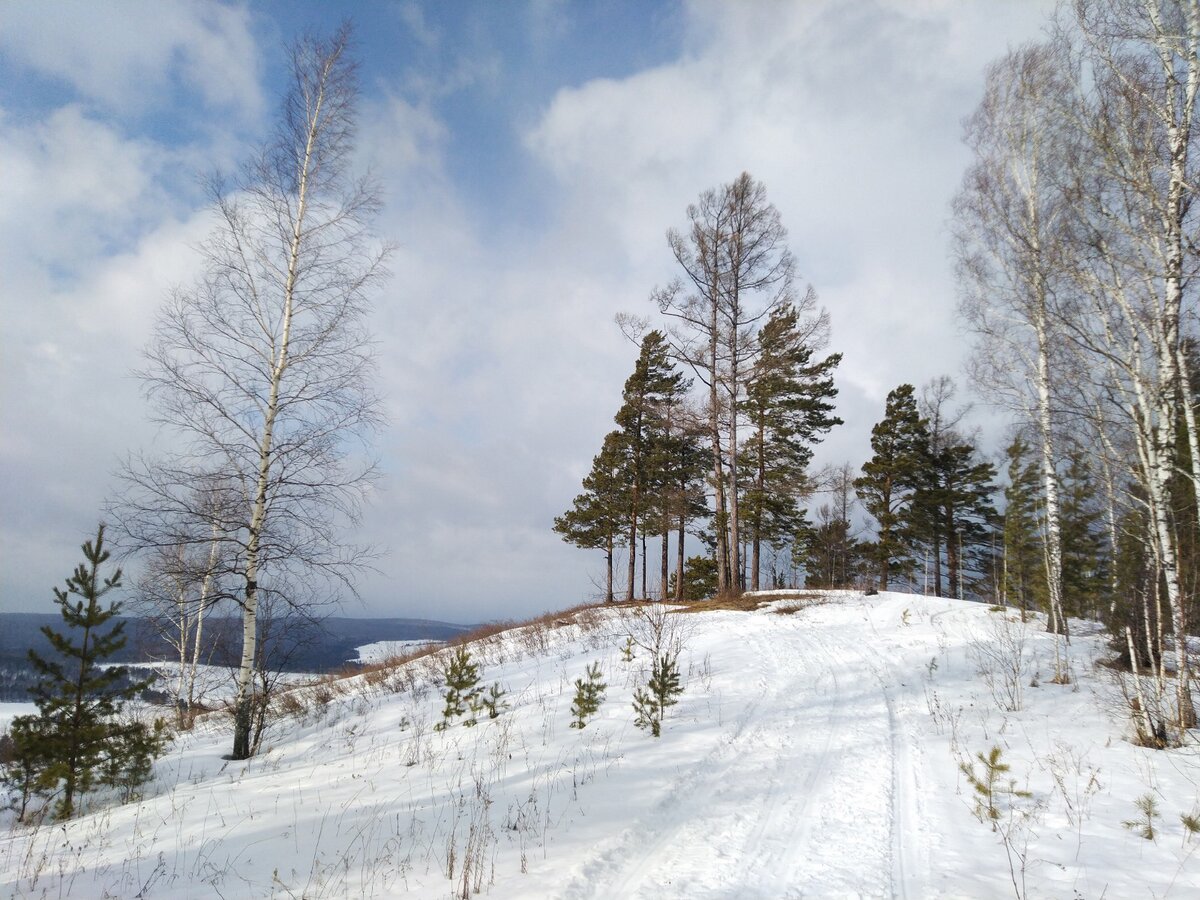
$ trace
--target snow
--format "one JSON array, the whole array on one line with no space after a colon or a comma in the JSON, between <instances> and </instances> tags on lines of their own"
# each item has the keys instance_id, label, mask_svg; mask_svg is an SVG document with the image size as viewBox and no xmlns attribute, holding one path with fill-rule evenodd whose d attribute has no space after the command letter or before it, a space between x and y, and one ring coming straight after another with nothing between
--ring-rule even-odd
<instances>
[{"instance_id":1,"label":"snow","mask_svg":"<svg viewBox=\"0 0 1200 900\"><path fill-rule=\"evenodd\" d=\"M355 661L365 665L369 665L383 662L403 656L426 647L438 645L443 642L427 640L389 640L370 643L356 648L358 657Z\"/></svg>"},{"instance_id":2,"label":"snow","mask_svg":"<svg viewBox=\"0 0 1200 900\"><path fill-rule=\"evenodd\" d=\"M21 702L0 702L0 731L7 730L10 722L15 718L19 716L33 714L37 712L37 706L31 702L27 703Z\"/></svg>"},{"instance_id":3,"label":"snow","mask_svg":"<svg viewBox=\"0 0 1200 900\"><path fill-rule=\"evenodd\" d=\"M102 807L62 827L16 828L0 837L0 895L193 897L462 896L463 889L498 898L1014 897L1194 897L1200 892L1200 838L1186 838L1179 816L1200 808L1200 752L1194 742L1181 750L1151 751L1129 744L1110 674L1092 664L1103 652L1101 635L1077 636L1070 647L1073 684L1049 684L1053 640L1034 622L1024 626L982 605L907 595L836 593L816 603L772 602L753 612L709 609L670 617L684 639L685 692L656 740L632 726L631 693L644 674L645 652L627 664L620 649L638 626L629 607L598 610L583 625L510 631L473 648L485 681L506 687L510 706L497 719L435 732L441 706L434 656L399 669L301 689L307 710L276 721L259 758L228 763L229 722L214 716L174 743L143 803ZM1032 796L1000 802L1000 832L975 818L971 788L958 765L999 745L1017 786ZM1006 712L978 671L992 647L1019 646L1030 664L1021 681L1022 709ZM582 730L569 728L573 681L599 660L609 688L599 715ZM1136 799L1153 793L1161 811L1153 842L1121 824L1137 817Z\"/></svg>"}]
</instances>

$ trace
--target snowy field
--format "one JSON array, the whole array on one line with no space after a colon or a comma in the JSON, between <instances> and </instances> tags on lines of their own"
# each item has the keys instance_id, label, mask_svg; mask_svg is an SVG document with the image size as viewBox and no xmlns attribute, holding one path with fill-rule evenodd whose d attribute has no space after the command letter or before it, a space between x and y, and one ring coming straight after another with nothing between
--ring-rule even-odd
<instances>
[{"instance_id":1,"label":"snowy field","mask_svg":"<svg viewBox=\"0 0 1200 900\"><path fill-rule=\"evenodd\" d=\"M356 662L366 665L375 664L406 655L423 648L442 643L438 641L422 640L393 640L373 642L356 648L358 655Z\"/></svg>"},{"instance_id":2,"label":"snowy field","mask_svg":"<svg viewBox=\"0 0 1200 900\"><path fill-rule=\"evenodd\" d=\"M31 702L27 703L23 702L0 702L0 731L7 730L9 723L18 716L32 714L37 712L37 706Z\"/></svg>"},{"instance_id":3,"label":"snowy field","mask_svg":"<svg viewBox=\"0 0 1200 900\"><path fill-rule=\"evenodd\" d=\"M634 727L630 698L649 658L641 651L627 663L620 648L642 627L627 608L597 611L582 625L511 632L475 648L484 680L507 688L510 707L496 719L435 732L442 703L431 662L302 689L255 760L227 763L228 725L217 718L182 736L159 766L151 793L141 804L101 808L65 826L7 830L0 839L0 897L356 897L635 898L928 897L1189 898L1200 896L1200 839L1186 837L1179 815L1200 810L1200 747L1156 753L1129 744L1107 671L1092 666L1102 651L1099 637L1078 637L1070 648L1074 684L1050 685L1052 644L1036 623L1024 627L981 605L903 595L830 594L813 606L779 598L758 611L713 611L669 617L682 639L685 692L656 740ZM971 787L959 766L998 746L1019 794L996 797L997 828L976 818ZM574 681L596 660L604 670L608 696L597 717L581 731L568 727ZM1016 652L1024 663L1016 712L996 667ZM1135 802L1148 794L1157 802L1153 841L1122 823L1139 818Z\"/></svg>"}]
</instances>

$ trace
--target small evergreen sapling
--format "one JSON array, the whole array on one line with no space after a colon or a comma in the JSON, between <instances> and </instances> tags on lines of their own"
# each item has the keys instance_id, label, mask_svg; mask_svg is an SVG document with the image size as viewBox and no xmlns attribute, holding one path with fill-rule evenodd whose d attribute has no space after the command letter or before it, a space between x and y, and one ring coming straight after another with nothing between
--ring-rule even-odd
<instances>
[{"instance_id":1,"label":"small evergreen sapling","mask_svg":"<svg viewBox=\"0 0 1200 900\"><path fill-rule=\"evenodd\" d=\"M574 718L569 727L580 729L585 727L588 719L597 713L604 699L607 684L601 680L602 675L599 663L590 664L586 671L586 679L580 678L575 680L576 693L571 706L571 712Z\"/></svg>"},{"instance_id":2,"label":"small evergreen sapling","mask_svg":"<svg viewBox=\"0 0 1200 900\"><path fill-rule=\"evenodd\" d=\"M964 774L975 793L974 813L980 822L991 824L993 831L997 830L997 824L1001 818L1001 805L1006 802L1010 805L1014 799L1028 799L1033 796L1029 791L1017 789L1015 779L1008 779L1006 784L1003 777L1010 772L1011 766L1001 760L1002 750L998 745L994 745L986 756L981 752L976 752L976 757L982 765L982 771L976 775L974 763L960 762L960 771Z\"/></svg>"},{"instance_id":3,"label":"small evergreen sapling","mask_svg":"<svg viewBox=\"0 0 1200 900\"><path fill-rule=\"evenodd\" d=\"M110 555L104 548L104 526L100 525L95 540L86 542L82 548L85 559L66 581L66 588L53 591L67 630L60 632L47 625L41 630L56 653L48 659L30 650L29 659L41 678L32 691L39 713L13 720L14 760L4 767L4 779L19 795L22 817L33 794L57 795L55 814L64 820L75 812L79 798L101 783L128 788L126 795L148 779L153 759L160 754L167 739L161 725L152 733L144 723L122 721L123 704L151 684L150 679L130 682L128 668L102 664L125 645L122 622L111 622L119 614L120 604L114 601L105 610L100 599L121 585L121 569L104 578L99 571Z\"/></svg>"},{"instance_id":4,"label":"small evergreen sapling","mask_svg":"<svg viewBox=\"0 0 1200 900\"><path fill-rule=\"evenodd\" d=\"M1180 813L1180 820L1184 830L1184 839L1185 845L1189 838L1200 835L1200 811L1194 811L1191 813Z\"/></svg>"},{"instance_id":5,"label":"small evergreen sapling","mask_svg":"<svg viewBox=\"0 0 1200 900\"><path fill-rule=\"evenodd\" d=\"M678 652L665 652L654 658L650 679L645 687L640 687L635 691L633 705L636 714L635 725L640 728L648 729L653 737L661 737L661 724L667 708L677 703L677 698L683 691L678 664Z\"/></svg>"},{"instance_id":6,"label":"small evergreen sapling","mask_svg":"<svg viewBox=\"0 0 1200 900\"><path fill-rule=\"evenodd\" d=\"M464 646L457 649L444 670L446 690L444 697L443 720L434 726L435 730L442 731L449 727L454 719L471 713L462 723L468 727L477 725L479 714L486 711L489 719L496 719L509 704L504 699L507 692L494 682L486 693L480 684L480 667L472 661L469 650Z\"/></svg>"},{"instance_id":7,"label":"small evergreen sapling","mask_svg":"<svg viewBox=\"0 0 1200 900\"><path fill-rule=\"evenodd\" d=\"M438 731L445 730L451 723L453 719L463 715L474 706L481 691L479 687L480 675L478 665L471 660L470 651L464 646L460 646L452 656L444 671L446 690L444 697L445 705L442 712L443 720L434 727ZM473 716L466 724L474 725L475 721Z\"/></svg>"},{"instance_id":8,"label":"small evergreen sapling","mask_svg":"<svg viewBox=\"0 0 1200 900\"><path fill-rule=\"evenodd\" d=\"M507 692L500 687L499 683L493 683L487 694L480 694L479 698L481 711L486 710L489 719L496 719L504 709L508 708L508 703L504 698Z\"/></svg>"},{"instance_id":9,"label":"small evergreen sapling","mask_svg":"<svg viewBox=\"0 0 1200 900\"><path fill-rule=\"evenodd\" d=\"M622 662L629 663L633 661L635 657L634 651L635 647L635 643L632 635L628 635L625 644L621 647L622 658Z\"/></svg>"},{"instance_id":10,"label":"small evergreen sapling","mask_svg":"<svg viewBox=\"0 0 1200 900\"><path fill-rule=\"evenodd\" d=\"M1139 811L1140 818L1125 821L1121 824L1127 829L1136 831L1145 840L1155 841L1156 835L1154 820L1161 815L1156 800L1152 794L1148 793L1136 800L1135 804Z\"/></svg>"},{"instance_id":11,"label":"small evergreen sapling","mask_svg":"<svg viewBox=\"0 0 1200 900\"><path fill-rule=\"evenodd\" d=\"M51 779L42 777L48 765L37 727L37 716L27 715L14 718L11 723L9 732L5 735L0 758L0 778L13 794L7 807L15 811L18 821L24 821L31 801L35 796L48 790L51 786Z\"/></svg>"},{"instance_id":12,"label":"small evergreen sapling","mask_svg":"<svg viewBox=\"0 0 1200 900\"><path fill-rule=\"evenodd\" d=\"M156 718L151 728L140 722L114 723L109 734L109 755L102 770L102 784L119 791L122 802L130 802L141 797L141 789L151 780L153 760L162 754L172 734L165 719Z\"/></svg>"}]
</instances>

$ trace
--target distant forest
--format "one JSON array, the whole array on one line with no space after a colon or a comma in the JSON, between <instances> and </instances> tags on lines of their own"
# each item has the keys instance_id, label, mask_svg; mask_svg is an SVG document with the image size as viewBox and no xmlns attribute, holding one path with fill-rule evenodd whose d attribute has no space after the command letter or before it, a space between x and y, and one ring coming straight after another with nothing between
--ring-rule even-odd
<instances>
[{"instance_id":1,"label":"distant forest","mask_svg":"<svg viewBox=\"0 0 1200 900\"><path fill-rule=\"evenodd\" d=\"M467 626L418 619L390 618L375 619L330 618L316 622L304 621L290 622L287 627L286 648L278 662L280 671L320 673L340 668L357 658L356 647L377 641L447 640L467 630ZM34 679L27 655L30 648L47 657L52 653L50 645L40 630L42 626L62 627L59 614L0 613L0 702L24 702L30 699L27 692ZM116 663L146 662L173 658L177 653L161 636L149 620L133 617L121 617L128 640L124 649L109 661ZM240 650L241 618L224 617L211 619L206 625L208 636L202 658L212 665L236 667Z\"/></svg>"}]
</instances>

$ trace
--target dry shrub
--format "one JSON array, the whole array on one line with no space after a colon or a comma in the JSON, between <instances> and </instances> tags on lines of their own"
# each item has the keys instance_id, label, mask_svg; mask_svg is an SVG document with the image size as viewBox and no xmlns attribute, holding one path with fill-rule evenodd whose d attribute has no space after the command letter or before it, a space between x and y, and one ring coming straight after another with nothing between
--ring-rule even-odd
<instances>
[{"instance_id":1,"label":"dry shrub","mask_svg":"<svg viewBox=\"0 0 1200 900\"><path fill-rule=\"evenodd\" d=\"M710 600L698 601L686 601L680 612L696 613L715 610L755 612L773 604L782 604L771 611L783 614L791 614L809 606L826 601L826 597L819 593L808 591L797 591L793 593L764 595L749 593L738 594L731 592L720 594Z\"/></svg>"},{"instance_id":2,"label":"dry shrub","mask_svg":"<svg viewBox=\"0 0 1200 900\"><path fill-rule=\"evenodd\" d=\"M277 701L277 708L280 715L284 717L297 718L302 718L308 713L308 708L301 698L299 691L288 691L280 696Z\"/></svg>"},{"instance_id":3,"label":"dry shrub","mask_svg":"<svg viewBox=\"0 0 1200 900\"><path fill-rule=\"evenodd\" d=\"M361 676L367 685L381 686L393 692L416 691L424 684L441 683L441 669L437 657L442 649L472 644L472 652L488 665L500 662L502 640L512 633L521 648L530 653L545 653L550 648L549 636L552 631L567 626L577 626L584 635L601 629L607 619L600 610L612 605L601 603L586 603L561 610L548 612L524 621L500 620L483 624L444 643L431 643L414 649L407 653L366 665L350 663L328 676L317 691L329 691L328 699L315 698L323 705L333 700L333 690L341 692L341 682Z\"/></svg>"},{"instance_id":4,"label":"dry shrub","mask_svg":"<svg viewBox=\"0 0 1200 900\"><path fill-rule=\"evenodd\" d=\"M335 692L330 682L321 682L313 689L312 694L314 701L318 704L324 706L329 704L335 698Z\"/></svg>"},{"instance_id":5,"label":"dry shrub","mask_svg":"<svg viewBox=\"0 0 1200 900\"><path fill-rule=\"evenodd\" d=\"M387 680L390 674L389 667L379 666L374 666L362 672L364 681L368 686L375 687L379 686Z\"/></svg>"}]
</instances>

